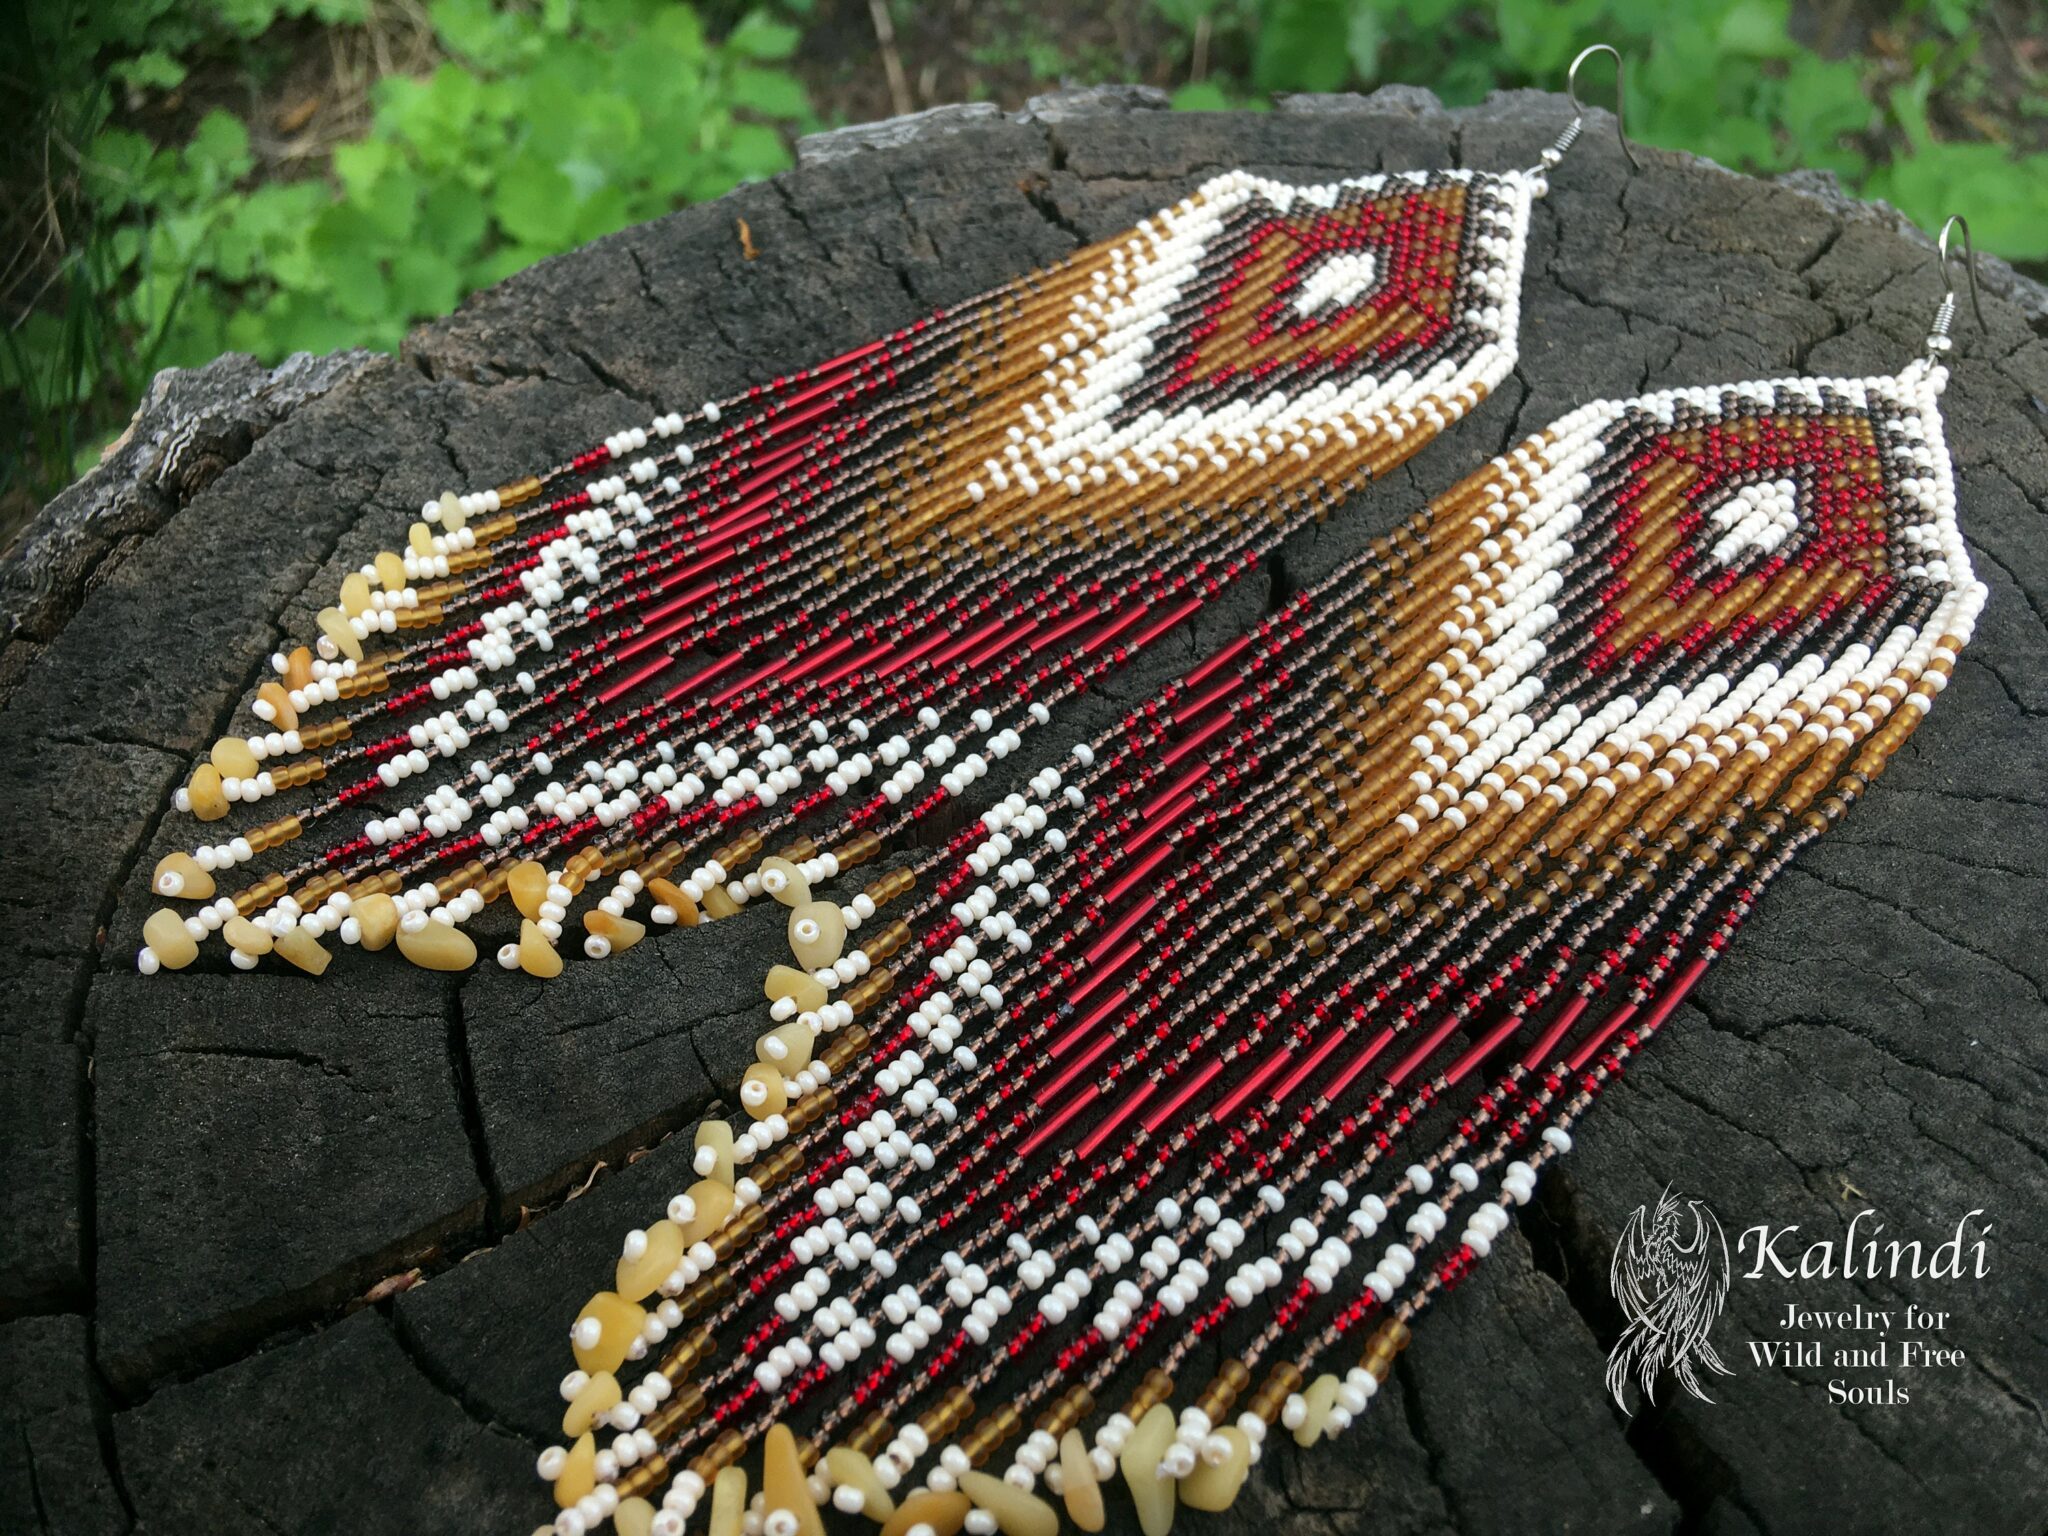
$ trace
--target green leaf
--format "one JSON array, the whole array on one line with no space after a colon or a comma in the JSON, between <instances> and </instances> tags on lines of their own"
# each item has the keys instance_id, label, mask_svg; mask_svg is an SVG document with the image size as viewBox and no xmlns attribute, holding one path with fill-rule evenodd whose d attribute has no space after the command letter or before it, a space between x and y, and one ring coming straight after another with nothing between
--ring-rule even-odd
<instances>
[{"instance_id":1,"label":"green leaf","mask_svg":"<svg viewBox=\"0 0 2048 1536\"><path fill-rule=\"evenodd\" d=\"M1225 90L1214 80L1185 84L1172 93L1171 104L1175 110L1205 112L1231 110L1235 104Z\"/></svg>"},{"instance_id":2,"label":"green leaf","mask_svg":"<svg viewBox=\"0 0 2048 1536\"><path fill-rule=\"evenodd\" d=\"M1349 62L1340 43L1348 29L1348 7L1343 0L1274 0L1258 34L1254 52L1253 83L1267 91L1329 92L1342 88L1348 77Z\"/></svg>"},{"instance_id":3,"label":"green leaf","mask_svg":"<svg viewBox=\"0 0 2048 1536\"><path fill-rule=\"evenodd\" d=\"M361 210L372 225L390 242L404 242L412 234L419 195L419 179L391 143L375 139L336 147L333 164L349 202Z\"/></svg>"},{"instance_id":4,"label":"green leaf","mask_svg":"<svg viewBox=\"0 0 2048 1536\"><path fill-rule=\"evenodd\" d=\"M433 0L428 11L439 39L448 52L491 71L506 68L524 57L531 57L543 44L543 38L520 11L500 11L488 0Z\"/></svg>"},{"instance_id":5,"label":"green leaf","mask_svg":"<svg viewBox=\"0 0 2048 1536\"><path fill-rule=\"evenodd\" d=\"M428 191L421 203L417 237L439 254L455 262L464 261L474 252L484 236L488 217L482 195L462 182L450 180L441 182Z\"/></svg>"},{"instance_id":6,"label":"green leaf","mask_svg":"<svg viewBox=\"0 0 2048 1536\"><path fill-rule=\"evenodd\" d=\"M632 222L624 190L610 185L585 198L576 208L574 221L561 243L561 248L566 249L614 232Z\"/></svg>"},{"instance_id":7,"label":"green leaf","mask_svg":"<svg viewBox=\"0 0 2048 1536\"><path fill-rule=\"evenodd\" d=\"M688 6L673 5L662 8L643 29L641 41L646 62L668 73L689 77L692 67L704 58L707 51L702 23L695 9Z\"/></svg>"},{"instance_id":8,"label":"green leaf","mask_svg":"<svg viewBox=\"0 0 2048 1536\"><path fill-rule=\"evenodd\" d=\"M216 17L235 35L245 38L259 37L277 21L285 8L278 0L215 0L211 8Z\"/></svg>"},{"instance_id":9,"label":"green leaf","mask_svg":"<svg viewBox=\"0 0 2048 1536\"><path fill-rule=\"evenodd\" d=\"M791 162L789 151L776 131L763 125L747 123L734 123L730 131L730 137L724 149L723 159L739 180L760 179L787 169Z\"/></svg>"},{"instance_id":10,"label":"green leaf","mask_svg":"<svg viewBox=\"0 0 2048 1536\"><path fill-rule=\"evenodd\" d=\"M1722 15L1717 32L1717 41L1722 52L1734 58L1762 59L1787 57L1801 51L1789 34L1789 0L1736 0Z\"/></svg>"},{"instance_id":11,"label":"green leaf","mask_svg":"<svg viewBox=\"0 0 2048 1536\"><path fill-rule=\"evenodd\" d=\"M555 253L553 249L546 247L529 247L513 245L501 248L470 268L466 276L466 285L471 292L492 285L517 272L522 270Z\"/></svg>"},{"instance_id":12,"label":"green leaf","mask_svg":"<svg viewBox=\"0 0 2048 1536\"><path fill-rule=\"evenodd\" d=\"M391 305L390 289L378 257L379 239L377 230L360 209L345 202L328 207L315 222L310 241L319 283L341 313L357 321L369 321L385 313Z\"/></svg>"},{"instance_id":13,"label":"green leaf","mask_svg":"<svg viewBox=\"0 0 2048 1536\"><path fill-rule=\"evenodd\" d=\"M1347 52L1352 66L1361 79L1371 82L1379 77L1381 57L1387 42L1386 30L1379 14L1371 4L1353 5L1345 36Z\"/></svg>"},{"instance_id":14,"label":"green leaf","mask_svg":"<svg viewBox=\"0 0 2048 1536\"><path fill-rule=\"evenodd\" d=\"M1866 190L1889 200L1926 229L1936 229L1951 213L1967 213L1975 247L2017 261L2048 260L2048 221L2038 211L2048 206L2048 154L2038 153L2014 157L1998 146L1980 143L1937 143L1896 161L1874 177Z\"/></svg>"},{"instance_id":15,"label":"green leaf","mask_svg":"<svg viewBox=\"0 0 2048 1536\"><path fill-rule=\"evenodd\" d=\"M794 119L808 117L810 110L808 95L801 82L785 72L754 67L740 67L732 72L728 82L728 96L733 106L751 110L765 116Z\"/></svg>"},{"instance_id":16,"label":"green leaf","mask_svg":"<svg viewBox=\"0 0 2048 1536\"><path fill-rule=\"evenodd\" d=\"M111 65L108 72L115 78L131 88L169 91L182 83L187 74L186 66L175 57L159 49L150 49L132 58L118 61Z\"/></svg>"},{"instance_id":17,"label":"green leaf","mask_svg":"<svg viewBox=\"0 0 2048 1536\"><path fill-rule=\"evenodd\" d=\"M252 352L268 363L298 351L321 353L332 352L358 343L363 333L360 323L338 313L320 297L304 293L279 294L260 309L241 310L228 321L229 346Z\"/></svg>"},{"instance_id":18,"label":"green leaf","mask_svg":"<svg viewBox=\"0 0 2048 1536\"><path fill-rule=\"evenodd\" d=\"M460 163L484 114L486 87L476 74L460 64L446 61L426 80L394 75L383 78L376 88L375 133L409 146L423 164L444 167Z\"/></svg>"},{"instance_id":19,"label":"green leaf","mask_svg":"<svg viewBox=\"0 0 2048 1536\"><path fill-rule=\"evenodd\" d=\"M1860 70L1854 65L1803 55L1788 61L1775 115L1799 160L1839 171L1862 170L1862 156L1842 148L1847 137L1869 131L1878 115L1864 89Z\"/></svg>"},{"instance_id":20,"label":"green leaf","mask_svg":"<svg viewBox=\"0 0 2048 1536\"><path fill-rule=\"evenodd\" d=\"M561 237L565 214L575 194L569 179L560 170L528 152L509 162L500 173L491 207L499 226L515 240L551 250Z\"/></svg>"},{"instance_id":21,"label":"green leaf","mask_svg":"<svg viewBox=\"0 0 2048 1536\"><path fill-rule=\"evenodd\" d=\"M82 166L85 185L93 199L116 209L141 194L145 177L155 152L147 139L136 133L120 129L108 129L94 140Z\"/></svg>"},{"instance_id":22,"label":"green leaf","mask_svg":"<svg viewBox=\"0 0 2048 1536\"><path fill-rule=\"evenodd\" d=\"M772 19L766 11L749 11L728 35L725 42L727 48L745 57L760 60L779 60L789 57L795 50L802 36L795 28Z\"/></svg>"},{"instance_id":23,"label":"green leaf","mask_svg":"<svg viewBox=\"0 0 2048 1536\"><path fill-rule=\"evenodd\" d=\"M414 245L397 254L391 262L391 279L399 314L407 318L442 315L452 309L462 294L461 269L455 261L437 251Z\"/></svg>"},{"instance_id":24,"label":"green leaf","mask_svg":"<svg viewBox=\"0 0 2048 1536\"><path fill-rule=\"evenodd\" d=\"M253 164L248 130L241 120L217 107L202 118L184 151L184 161L187 169L218 187L231 184L247 173Z\"/></svg>"},{"instance_id":25,"label":"green leaf","mask_svg":"<svg viewBox=\"0 0 2048 1536\"><path fill-rule=\"evenodd\" d=\"M115 273L126 272L139 258L143 250L144 238L142 230L134 224L125 224L112 231L108 237L107 246L111 271Z\"/></svg>"},{"instance_id":26,"label":"green leaf","mask_svg":"<svg viewBox=\"0 0 2048 1536\"><path fill-rule=\"evenodd\" d=\"M389 141L370 139L336 146L332 156L333 168L346 194L352 199L361 202L373 196L377 183L398 161L398 151Z\"/></svg>"}]
</instances>

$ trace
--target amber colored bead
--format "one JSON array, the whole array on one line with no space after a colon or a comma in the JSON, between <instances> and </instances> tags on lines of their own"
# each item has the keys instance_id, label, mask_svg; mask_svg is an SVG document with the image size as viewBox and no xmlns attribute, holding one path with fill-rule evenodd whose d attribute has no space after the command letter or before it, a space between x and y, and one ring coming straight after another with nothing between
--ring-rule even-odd
<instances>
[{"instance_id":1,"label":"amber colored bead","mask_svg":"<svg viewBox=\"0 0 2048 1536\"><path fill-rule=\"evenodd\" d=\"M870 861L882 851L883 844L880 836L870 831L864 831L851 838L833 852L842 872L863 863Z\"/></svg>"},{"instance_id":2,"label":"amber colored bead","mask_svg":"<svg viewBox=\"0 0 2048 1536\"><path fill-rule=\"evenodd\" d=\"M1407 1324L1398 1317L1390 1317L1379 1326L1368 1341L1361 1359L1361 1365L1378 1380L1384 1382L1392 1372L1395 1357L1409 1344L1411 1332Z\"/></svg>"},{"instance_id":3,"label":"amber colored bead","mask_svg":"<svg viewBox=\"0 0 2048 1536\"><path fill-rule=\"evenodd\" d=\"M336 680L337 696L344 700L367 696L385 691L389 686L388 674L384 663L380 660L361 663L350 676ZM301 744L310 748L313 744L306 732L301 731ZM402 616L399 622L403 626L406 622Z\"/></svg>"},{"instance_id":4,"label":"amber colored bead","mask_svg":"<svg viewBox=\"0 0 2048 1536\"><path fill-rule=\"evenodd\" d=\"M842 1073L870 1044L870 1035L865 1026L855 1023L833 1033L828 1044L820 1057L835 1075Z\"/></svg>"},{"instance_id":5,"label":"amber colored bead","mask_svg":"<svg viewBox=\"0 0 2048 1536\"><path fill-rule=\"evenodd\" d=\"M699 1417L705 1409L705 1396L701 1387L693 1381L684 1381L677 1384L673 1393L648 1416L644 1426L659 1440L669 1440L678 1429ZM663 1375L668 1374L664 1366Z\"/></svg>"},{"instance_id":6,"label":"amber colored bead","mask_svg":"<svg viewBox=\"0 0 2048 1536\"><path fill-rule=\"evenodd\" d=\"M1281 1361L1274 1365L1248 1405L1248 1409L1270 1426L1277 1423L1287 1398L1300 1389L1303 1380L1302 1373L1291 1361Z\"/></svg>"},{"instance_id":7,"label":"amber colored bead","mask_svg":"<svg viewBox=\"0 0 2048 1536\"><path fill-rule=\"evenodd\" d=\"M705 1361L715 1353L716 1343L711 1330L705 1326L700 1326L687 1333L668 1350L659 1367L660 1373L668 1379L672 1386L680 1386Z\"/></svg>"},{"instance_id":8,"label":"amber colored bead","mask_svg":"<svg viewBox=\"0 0 2048 1536\"><path fill-rule=\"evenodd\" d=\"M910 942L912 935L909 923L899 918L883 929L863 946L871 962L887 959Z\"/></svg>"},{"instance_id":9,"label":"amber colored bead","mask_svg":"<svg viewBox=\"0 0 2048 1536\"><path fill-rule=\"evenodd\" d=\"M734 1293L735 1283L731 1274L721 1268L703 1276L675 1299L686 1320L704 1315L728 1299Z\"/></svg>"},{"instance_id":10,"label":"amber colored bead","mask_svg":"<svg viewBox=\"0 0 2048 1536\"><path fill-rule=\"evenodd\" d=\"M1153 1367L1146 1375L1127 1401L1122 1412L1134 1422L1141 1420L1153 1406L1171 1401L1174 1388L1173 1378L1163 1370Z\"/></svg>"},{"instance_id":11,"label":"amber colored bead","mask_svg":"<svg viewBox=\"0 0 2048 1536\"><path fill-rule=\"evenodd\" d=\"M303 910L312 911L332 893L343 888L346 880L337 872L330 872L308 879L294 895Z\"/></svg>"},{"instance_id":12,"label":"amber colored bead","mask_svg":"<svg viewBox=\"0 0 2048 1536\"><path fill-rule=\"evenodd\" d=\"M262 851L282 845L301 836L302 826L300 817L293 813L250 830L246 835L252 849ZM342 877L333 876L334 885L329 889L338 888Z\"/></svg>"},{"instance_id":13,"label":"amber colored bead","mask_svg":"<svg viewBox=\"0 0 2048 1536\"><path fill-rule=\"evenodd\" d=\"M885 998L894 986L894 973L886 967L878 967L849 986L841 999L858 1014L864 1013Z\"/></svg>"},{"instance_id":14,"label":"amber colored bead","mask_svg":"<svg viewBox=\"0 0 2048 1536\"><path fill-rule=\"evenodd\" d=\"M745 1455L746 1443L737 1430L728 1427L717 1436L706 1450L690 1462L690 1468L709 1485L724 1467L735 1464Z\"/></svg>"},{"instance_id":15,"label":"amber colored bead","mask_svg":"<svg viewBox=\"0 0 2048 1536\"><path fill-rule=\"evenodd\" d=\"M1085 1385L1076 1385L1064 1393L1040 1417L1035 1427L1057 1438L1066 1431L1088 1418L1094 1412L1094 1398Z\"/></svg>"},{"instance_id":16,"label":"amber colored bead","mask_svg":"<svg viewBox=\"0 0 2048 1536\"><path fill-rule=\"evenodd\" d=\"M837 1095L830 1087L821 1087L800 1099L784 1113L793 1133L830 1116L837 1108Z\"/></svg>"},{"instance_id":17,"label":"amber colored bead","mask_svg":"<svg viewBox=\"0 0 2048 1536\"><path fill-rule=\"evenodd\" d=\"M953 1431L974 1412L974 1403L964 1387L955 1384L938 1403L921 1415L918 1421L920 1427L932 1442L940 1443L950 1437Z\"/></svg>"},{"instance_id":18,"label":"amber colored bead","mask_svg":"<svg viewBox=\"0 0 2048 1536\"><path fill-rule=\"evenodd\" d=\"M785 1143L775 1148L754 1166L752 1175L757 1186L765 1192L799 1173L804 1165L803 1155L793 1144Z\"/></svg>"},{"instance_id":19,"label":"amber colored bead","mask_svg":"<svg viewBox=\"0 0 2048 1536\"><path fill-rule=\"evenodd\" d=\"M307 728L300 728L301 745L309 752L349 739L352 734L352 728L348 720L339 718Z\"/></svg>"},{"instance_id":20,"label":"amber colored bead","mask_svg":"<svg viewBox=\"0 0 2048 1536\"><path fill-rule=\"evenodd\" d=\"M287 882L281 874L273 874L240 892L233 899L239 915L249 916L270 906L287 891Z\"/></svg>"},{"instance_id":21,"label":"amber colored bead","mask_svg":"<svg viewBox=\"0 0 2048 1536\"><path fill-rule=\"evenodd\" d=\"M973 1426L960 1443L970 1462L976 1466L983 1465L994 1451L1015 1434L1021 1423L1021 1416L1014 1405L1005 1403Z\"/></svg>"},{"instance_id":22,"label":"amber colored bead","mask_svg":"<svg viewBox=\"0 0 2048 1536\"><path fill-rule=\"evenodd\" d=\"M1239 1395L1250 1383L1250 1371L1235 1357L1225 1359L1220 1366L1216 1376L1197 1397L1196 1406L1201 1409L1212 1423L1222 1423Z\"/></svg>"},{"instance_id":23,"label":"amber colored bead","mask_svg":"<svg viewBox=\"0 0 2048 1536\"><path fill-rule=\"evenodd\" d=\"M853 1433L845 1438L844 1445L862 1455L871 1457L893 1438L894 1430L885 1413L878 1410L869 1415Z\"/></svg>"},{"instance_id":24,"label":"amber colored bead","mask_svg":"<svg viewBox=\"0 0 2048 1536\"><path fill-rule=\"evenodd\" d=\"M670 1473L666 1459L658 1452L643 1459L631 1468L622 1470L614 1486L622 1499L645 1496L666 1482Z\"/></svg>"}]
</instances>

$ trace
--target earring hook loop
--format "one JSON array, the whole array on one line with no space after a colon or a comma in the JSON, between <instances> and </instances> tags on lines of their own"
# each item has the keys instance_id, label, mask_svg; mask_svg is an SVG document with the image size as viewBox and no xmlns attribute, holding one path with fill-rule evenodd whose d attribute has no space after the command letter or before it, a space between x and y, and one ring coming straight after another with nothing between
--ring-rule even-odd
<instances>
[{"instance_id":1,"label":"earring hook loop","mask_svg":"<svg viewBox=\"0 0 2048 1536\"><path fill-rule=\"evenodd\" d=\"M1596 43L1583 48L1568 66L1566 92L1574 111L1573 119L1544 157L1546 164L1554 164L1576 140L1583 130L1586 109L1577 92L1577 76L1586 60L1599 53L1613 58L1616 74L1616 103L1614 111L1620 144L1632 168L1639 172L1643 169L1625 129L1625 63L1619 51L1609 44Z\"/></svg>"},{"instance_id":2,"label":"earring hook loop","mask_svg":"<svg viewBox=\"0 0 2048 1536\"><path fill-rule=\"evenodd\" d=\"M1950 237L1953 230L1960 228L1962 236L1964 269L1967 276L1971 308L1980 330L1988 330L1982 311L1973 242L1967 219L1961 215L1952 215L1944 223L1937 238L1937 247L1945 293L1944 298L1945 307L1952 315L1955 301L1955 287L1951 271Z\"/></svg>"}]
</instances>

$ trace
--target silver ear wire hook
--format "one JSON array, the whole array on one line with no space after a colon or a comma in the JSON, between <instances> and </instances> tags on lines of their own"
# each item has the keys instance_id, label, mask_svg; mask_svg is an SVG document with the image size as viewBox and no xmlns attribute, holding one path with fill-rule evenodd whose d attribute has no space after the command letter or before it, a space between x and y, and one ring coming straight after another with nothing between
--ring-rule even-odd
<instances>
[{"instance_id":1,"label":"silver ear wire hook","mask_svg":"<svg viewBox=\"0 0 2048 1536\"><path fill-rule=\"evenodd\" d=\"M1937 248L1944 287L1944 297L1937 318L1934 335L1946 337L1956 306L1955 287L1951 273L1950 232L1960 226L1962 235L1964 268L1967 275L1971 308L1980 330L1988 330L1981 306L1973 243L1967 219L1960 215L1953 215L1946 220L1937 237Z\"/></svg>"},{"instance_id":2,"label":"silver ear wire hook","mask_svg":"<svg viewBox=\"0 0 2048 1536\"><path fill-rule=\"evenodd\" d=\"M1613 46L1598 42L1581 50L1571 63L1567 73L1567 94L1574 111L1574 118L1542 158L1546 167L1555 165L1583 132L1585 108L1577 93L1576 82L1580 68L1587 59L1596 54L1604 54L1613 58L1616 68L1616 100L1615 113L1618 137L1624 153L1633 169L1640 172L1642 168L1625 130L1625 104L1624 100L1625 68L1623 58Z\"/></svg>"}]
</instances>

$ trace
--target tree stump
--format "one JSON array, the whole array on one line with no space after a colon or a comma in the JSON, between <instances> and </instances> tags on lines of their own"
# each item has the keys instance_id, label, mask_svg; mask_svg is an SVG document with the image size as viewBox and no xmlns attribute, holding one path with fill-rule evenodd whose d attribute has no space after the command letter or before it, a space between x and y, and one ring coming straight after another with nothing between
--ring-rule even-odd
<instances>
[{"instance_id":1,"label":"tree stump","mask_svg":"<svg viewBox=\"0 0 2048 1536\"><path fill-rule=\"evenodd\" d=\"M238 358L160 380L118 453L44 513L0 583L3 1024L0 1204L0 1527L13 1531L525 1532L552 1513L531 1470L558 1417L564 1329L631 1227L679 1186L690 1126L750 1060L770 923L763 913L661 938L543 988L488 965L454 979L345 954L325 980L200 967L143 980L132 969L152 863L186 833L163 813L191 758L230 725L268 653L430 494L560 459L627 417L691 403L861 341L1115 231L1232 165L1304 182L1380 168L1528 165L1568 117L1562 99L1525 92L1453 113L1416 90L1295 102L1273 115L1171 115L1143 90L1057 95L1014 115L959 108L807 142L792 173L541 264L413 336L401 358L298 359L272 372ZM1971 547L1993 601L1942 707L1844 829L1797 862L1683 1016L1598 1112L1499 1260L1427 1321L1386 1399L1337 1445L1299 1454L1281 1437L1229 1516L1182 1515L1190 1531L1800 1531L1822 1513L1846 1530L2036 1529L2048 1486L2048 1327L2041 1318L2048 862L2048 353L2040 292L1987 262L1986 334L1962 311L1947 408ZM1565 161L1533 219L1521 367L1481 410L1322 527L1287 544L1247 588L1084 706L1104 718L1520 435L1589 398L1803 371L1893 371L1915 354L1941 287L1932 251L1879 211L1656 152L1632 175L1603 120ZM1974 1209L1992 1222L1987 1278L1957 1282L1737 1279L1716 1338L1733 1368L1710 1404L1666 1399L1625 1421L1603 1395L1603 1358L1619 1327L1605 1273L1621 1224L1668 1180L1715 1206L1731 1236L1758 1222L1837 1239L1858 1210L1931 1245ZM1897 1371L1909 1405L1833 1404L1827 1368L1758 1368L1745 1343L1784 1337L1785 1307L1944 1309L1961 1366Z\"/></svg>"}]
</instances>

